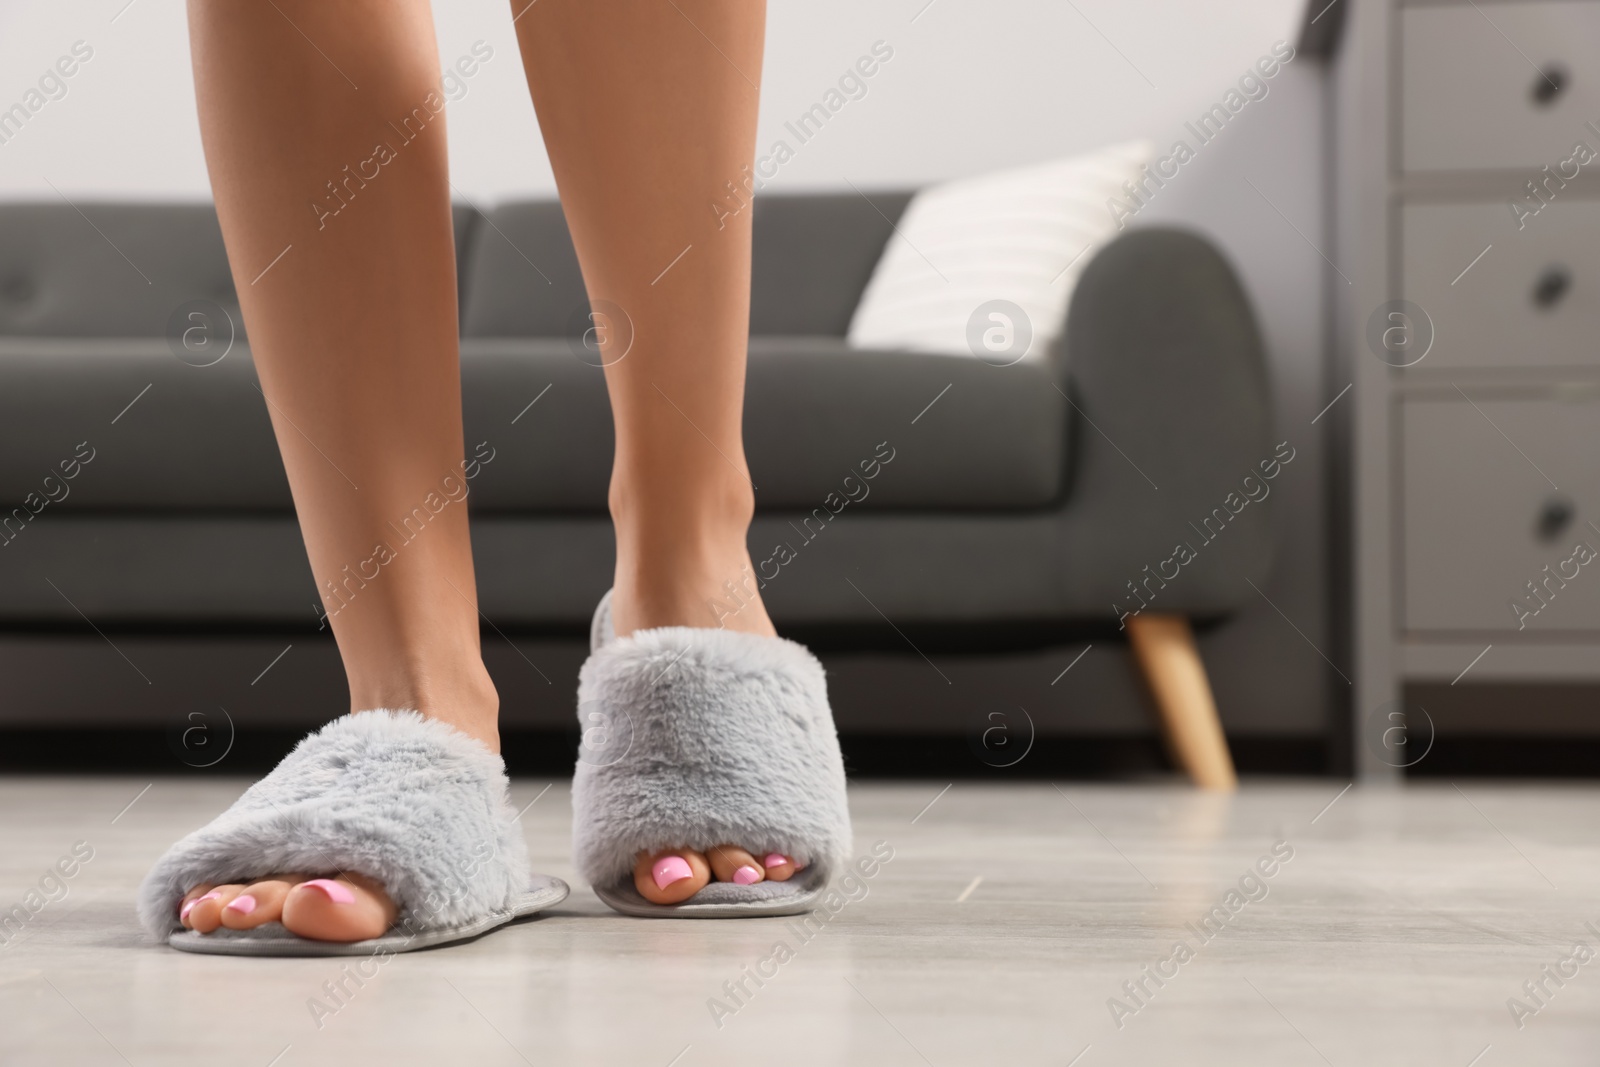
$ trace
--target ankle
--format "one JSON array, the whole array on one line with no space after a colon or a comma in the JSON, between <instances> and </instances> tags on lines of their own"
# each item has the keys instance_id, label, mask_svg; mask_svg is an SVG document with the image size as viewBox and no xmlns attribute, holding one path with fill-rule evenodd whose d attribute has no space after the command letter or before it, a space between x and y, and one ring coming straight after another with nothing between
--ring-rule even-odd
<instances>
[{"instance_id":1,"label":"ankle","mask_svg":"<svg viewBox=\"0 0 1600 1067\"><path fill-rule=\"evenodd\" d=\"M381 684L359 684L351 678L351 711L383 708L394 710L415 710L427 718L443 722L478 740L492 751L499 752L498 719L499 703L496 689L481 662L464 669L452 670L417 665L410 669L386 673Z\"/></svg>"},{"instance_id":2,"label":"ankle","mask_svg":"<svg viewBox=\"0 0 1600 1067\"><path fill-rule=\"evenodd\" d=\"M668 549L654 542L644 551L619 551L613 585L612 620L616 634L625 635L636 630L672 626L731 630L769 635L775 633L762 601L751 561L742 543L734 547L677 544Z\"/></svg>"},{"instance_id":3,"label":"ankle","mask_svg":"<svg viewBox=\"0 0 1600 1067\"><path fill-rule=\"evenodd\" d=\"M674 537L681 541L741 547L755 511L754 489L747 477L721 459L712 469L641 470L637 464L616 466L608 492L609 509L620 542L648 543Z\"/></svg>"},{"instance_id":4,"label":"ankle","mask_svg":"<svg viewBox=\"0 0 1600 1067\"><path fill-rule=\"evenodd\" d=\"M758 583L747 547L748 529L755 510L752 486L725 463L714 470L675 470L671 479L628 474L629 467L620 464L612 480L610 503L616 534L617 558L612 606L613 624L618 634L666 626L727 629L769 635L775 632L760 599Z\"/></svg>"}]
</instances>

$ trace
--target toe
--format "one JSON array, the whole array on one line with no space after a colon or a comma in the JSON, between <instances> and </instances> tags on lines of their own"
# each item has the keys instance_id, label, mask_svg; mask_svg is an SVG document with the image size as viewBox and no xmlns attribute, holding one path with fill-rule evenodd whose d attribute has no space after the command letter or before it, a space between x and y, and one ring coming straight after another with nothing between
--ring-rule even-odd
<instances>
[{"instance_id":1,"label":"toe","mask_svg":"<svg viewBox=\"0 0 1600 1067\"><path fill-rule=\"evenodd\" d=\"M203 934L213 932L221 923L221 909L244 889L243 885L227 884L212 887L202 893L198 893L180 908L180 920L191 929Z\"/></svg>"},{"instance_id":2,"label":"toe","mask_svg":"<svg viewBox=\"0 0 1600 1067\"><path fill-rule=\"evenodd\" d=\"M760 882L766 876L763 867L747 850L731 845L720 845L708 850L707 857L712 871L718 881L746 885Z\"/></svg>"},{"instance_id":3,"label":"toe","mask_svg":"<svg viewBox=\"0 0 1600 1067\"><path fill-rule=\"evenodd\" d=\"M194 903L201 897L213 889L213 885L209 883L203 883L191 889L179 902L178 913L180 923L187 928L192 928L189 917Z\"/></svg>"},{"instance_id":4,"label":"toe","mask_svg":"<svg viewBox=\"0 0 1600 1067\"><path fill-rule=\"evenodd\" d=\"M762 861L766 879L772 881L785 881L803 869L805 865L796 863L792 858L780 853L773 852L766 855Z\"/></svg>"},{"instance_id":5,"label":"toe","mask_svg":"<svg viewBox=\"0 0 1600 1067\"><path fill-rule=\"evenodd\" d=\"M244 887L242 891L222 906L220 920L226 928L241 930L250 929L281 918L283 904L291 887L304 880L304 876L286 876L281 878L263 880Z\"/></svg>"},{"instance_id":6,"label":"toe","mask_svg":"<svg viewBox=\"0 0 1600 1067\"><path fill-rule=\"evenodd\" d=\"M682 902L705 886L711 878L711 869L704 854L691 849L670 849L652 853L641 852L636 859L634 874L635 887L644 898L656 904L674 904Z\"/></svg>"},{"instance_id":7,"label":"toe","mask_svg":"<svg viewBox=\"0 0 1600 1067\"><path fill-rule=\"evenodd\" d=\"M381 936L395 921L397 909L379 883L356 873L347 873L335 878L314 878L288 886L281 908L281 920L284 926L297 935L309 939L340 942L360 941Z\"/></svg>"}]
</instances>

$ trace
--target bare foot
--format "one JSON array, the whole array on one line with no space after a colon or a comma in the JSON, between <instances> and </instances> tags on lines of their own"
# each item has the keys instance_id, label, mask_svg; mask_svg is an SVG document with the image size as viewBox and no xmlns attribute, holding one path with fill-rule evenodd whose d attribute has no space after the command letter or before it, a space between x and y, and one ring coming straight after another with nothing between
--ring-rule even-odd
<instances>
[{"instance_id":1,"label":"bare foot","mask_svg":"<svg viewBox=\"0 0 1600 1067\"><path fill-rule=\"evenodd\" d=\"M785 881L804 868L786 856L772 853L759 860L746 850L734 845L718 845L706 853L682 848L638 853L633 874L635 886L641 896L653 903L668 905L682 903L713 880L744 885L756 884L764 880Z\"/></svg>"},{"instance_id":2,"label":"bare foot","mask_svg":"<svg viewBox=\"0 0 1600 1067\"><path fill-rule=\"evenodd\" d=\"M245 931L276 920L298 936L314 940L344 942L365 940L383 935L395 921L398 910L377 882L353 872L334 878L313 878L303 875L285 875L244 885L197 886L186 895L180 907L180 920L185 927L206 935L220 927Z\"/></svg>"}]
</instances>

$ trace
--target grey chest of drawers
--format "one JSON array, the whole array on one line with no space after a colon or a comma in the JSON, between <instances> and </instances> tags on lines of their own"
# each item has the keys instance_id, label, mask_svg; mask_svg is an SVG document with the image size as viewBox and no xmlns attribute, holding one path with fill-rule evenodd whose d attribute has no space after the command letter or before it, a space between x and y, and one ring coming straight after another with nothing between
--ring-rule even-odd
<instances>
[{"instance_id":1,"label":"grey chest of drawers","mask_svg":"<svg viewBox=\"0 0 1600 1067\"><path fill-rule=\"evenodd\" d=\"M1333 218L1330 250L1336 376L1329 394L1351 387L1330 412L1347 458L1353 729L1357 768L1367 777L1391 775L1418 758L1432 731L1419 707L1400 703L1404 683L1600 682L1600 3L1595 0L1335 0L1348 7L1330 75Z\"/></svg>"}]
</instances>

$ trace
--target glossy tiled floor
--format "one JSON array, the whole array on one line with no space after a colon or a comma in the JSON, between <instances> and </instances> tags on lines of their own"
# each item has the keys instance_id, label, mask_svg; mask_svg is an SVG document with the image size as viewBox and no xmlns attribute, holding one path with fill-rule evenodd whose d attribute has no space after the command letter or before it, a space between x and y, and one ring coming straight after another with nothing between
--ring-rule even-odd
<instances>
[{"instance_id":1,"label":"glossy tiled floor","mask_svg":"<svg viewBox=\"0 0 1600 1067\"><path fill-rule=\"evenodd\" d=\"M613 916L575 879L568 864L566 784L555 784L523 816L537 866L575 882L573 898L550 914L465 946L395 957L331 997L346 962L189 957L142 941L129 903L139 876L167 842L226 806L246 782L51 778L0 782L0 911L20 903L58 857L93 848L93 858L0 951L0 1064L452 1064L815 1065L1106 1064L1455 1065L1592 1063L1600 1044L1600 960L1561 963L1579 941L1600 950L1600 788L1477 783L1341 792L1342 783L1253 784L1231 799L1157 786L862 784L852 791L860 848L884 841L894 857L806 941L787 920L649 922ZM518 806L536 798L546 782L517 782ZM1518 1027L1507 998L1526 1005ZM1542 967L1567 971L1559 986ZM1522 988L1543 981L1538 1001Z\"/></svg>"}]
</instances>

